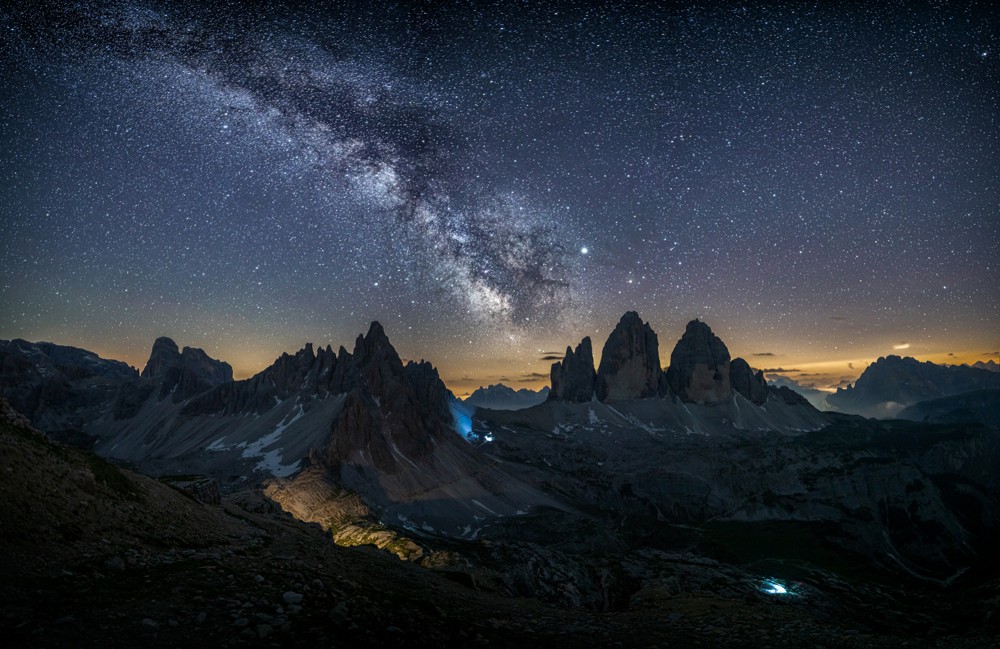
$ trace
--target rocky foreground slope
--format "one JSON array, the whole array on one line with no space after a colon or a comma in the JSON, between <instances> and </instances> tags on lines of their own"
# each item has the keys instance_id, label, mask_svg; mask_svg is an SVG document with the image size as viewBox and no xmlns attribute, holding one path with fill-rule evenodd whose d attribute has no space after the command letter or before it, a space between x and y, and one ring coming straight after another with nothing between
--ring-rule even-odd
<instances>
[{"instance_id":1,"label":"rocky foreground slope","mask_svg":"<svg viewBox=\"0 0 1000 649\"><path fill-rule=\"evenodd\" d=\"M413 647L470 646L518 647L667 646L708 647L762 646L891 647L899 646L990 647L998 631L996 582L949 594L917 586L902 590L875 574L858 581L801 561L801 550L793 559L802 571L796 580L782 580L772 574L784 564L766 560L768 543L779 543L785 552L803 540L765 531L756 538L759 548L734 543L733 531L659 527L660 547L631 555L630 575L596 567L606 581L628 579L635 583L630 596L597 609L554 607L517 594L482 571L447 566L445 549L425 558L422 567L373 550L338 548L320 528L297 521L251 492L232 493L219 505L205 504L160 482L111 465L93 455L50 442L0 402L0 554L0 629L6 646L60 647L149 646L344 646ZM541 539L536 555L558 554L566 536ZM517 564L518 545L508 547L508 560Z\"/></svg>"}]
</instances>

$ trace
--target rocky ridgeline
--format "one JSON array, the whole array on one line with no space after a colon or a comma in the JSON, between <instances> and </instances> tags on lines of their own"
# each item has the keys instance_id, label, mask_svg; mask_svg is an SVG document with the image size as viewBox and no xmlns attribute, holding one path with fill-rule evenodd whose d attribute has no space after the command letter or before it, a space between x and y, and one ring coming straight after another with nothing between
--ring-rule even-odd
<instances>
[{"instance_id":1,"label":"rocky ridgeline","mask_svg":"<svg viewBox=\"0 0 1000 649\"><path fill-rule=\"evenodd\" d=\"M0 396L7 398L15 409L22 413L39 429L48 431L79 430L88 422L98 417L115 395L120 385L138 380L138 371L122 362L100 358L97 354L83 349L44 342L33 343L20 339L0 340Z\"/></svg>"},{"instance_id":2,"label":"rocky ridgeline","mask_svg":"<svg viewBox=\"0 0 1000 649\"><path fill-rule=\"evenodd\" d=\"M591 339L585 336L575 351L568 347L563 361L554 363L551 368L551 388L549 394L549 400L558 400L576 402L587 402L593 398L596 380Z\"/></svg>"},{"instance_id":3,"label":"rocky ridgeline","mask_svg":"<svg viewBox=\"0 0 1000 649\"><path fill-rule=\"evenodd\" d=\"M633 310L623 316L605 343L599 368L595 373L590 337L584 338L574 351L568 346L564 360L552 364L550 400L585 402L595 399L602 402L673 396L689 403L710 404L729 402L734 391L758 406L766 402L769 391L763 372L754 370L741 358L732 359L726 346L705 323L695 319L688 323L684 334L674 347L668 369L664 371L660 367L657 334ZM798 404L802 401L783 397L786 402Z\"/></svg>"},{"instance_id":4,"label":"rocky ridgeline","mask_svg":"<svg viewBox=\"0 0 1000 649\"><path fill-rule=\"evenodd\" d=\"M272 408L276 402L297 396L322 396L339 393L354 382L355 374L350 355L342 346L336 353L329 345L314 352L312 344L308 343L294 354L283 353L273 364L249 379L221 384L196 398L186 405L183 412L187 415L251 413L260 414Z\"/></svg>"},{"instance_id":5,"label":"rocky ridgeline","mask_svg":"<svg viewBox=\"0 0 1000 649\"><path fill-rule=\"evenodd\" d=\"M838 390L827 397L827 403L835 409L878 417L896 415L903 407L920 402L954 396L979 390L1000 390L1000 374L985 367L951 366L919 361L913 358L891 355L880 358L866 368L854 384Z\"/></svg>"},{"instance_id":6,"label":"rocky ridgeline","mask_svg":"<svg viewBox=\"0 0 1000 649\"><path fill-rule=\"evenodd\" d=\"M500 383L477 388L470 396L463 400L465 404L479 408L506 410L517 410L537 405L547 400L550 395L550 388L546 386L536 391L525 388L516 390Z\"/></svg>"},{"instance_id":7,"label":"rocky ridgeline","mask_svg":"<svg viewBox=\"0 0 1000 649\"><path fill-rule=\"evenodd\" d=\"M426 362L409 362L404 366L380 324L373 321L367 335L357 337L354 354L350 357L351 369L347 374L355 379L350 386L338 386L347 394L343 410L333 424L325 461L334 467L364 451L376 468L385 473L395 473L399 468L393 449L397 450L411 461L426 457L436 445L454 436L448 404L449 393L432 365Z\"/></svg>"}]
</instances>

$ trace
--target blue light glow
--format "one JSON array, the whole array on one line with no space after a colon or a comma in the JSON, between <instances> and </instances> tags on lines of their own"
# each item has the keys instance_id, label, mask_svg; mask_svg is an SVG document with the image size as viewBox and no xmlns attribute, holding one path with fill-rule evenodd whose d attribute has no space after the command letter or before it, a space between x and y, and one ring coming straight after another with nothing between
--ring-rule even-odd
<instances>
[{"instance_id":1,"label":"blue light glow","mask_svg":"<svg viewBox=\"0 0 1000 649\"><path fill-rule=\"evenodd\" d=\"M449 405L452 414L454 419L454 426L457 433L461 435L464 439L469 440L472 435L472 417L473 409L456 400L452 400Z\"/></svg>"},{"instance_id":2,"label":"blue light glow","mask_svg":"<svg viewBox=\"0 0 1000 649\"><path fill-rule=\"evenodd\" d=\"M789 594L788 589L782 584L776 580L763 580L760 587L761 591L767 594L778 595L782 595Z\"/></svg>"}]
</instances>

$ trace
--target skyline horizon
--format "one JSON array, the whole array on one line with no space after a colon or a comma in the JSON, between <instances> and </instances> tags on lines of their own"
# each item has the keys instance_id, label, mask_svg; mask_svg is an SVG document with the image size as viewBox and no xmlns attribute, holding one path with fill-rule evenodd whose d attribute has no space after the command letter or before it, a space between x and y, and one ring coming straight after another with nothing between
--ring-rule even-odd
<instances>
[{"instance_id":1,"label":"skyline horizon","mask_svg":"<svg viewBox=\"0 0 1000 649\"><path fill-rule=\"evenodd\" d=\"M868 365L883 357L896 356L943 365L973 365L977 362L1000 361L1000 351L984 352L976 350L941 351L916 351L910 343L894 344L882 353L872 356L857 355L836 360L804 361L771 352L737 352L710 322L702 318L691 318L704 322L723 340L733 358L744 358L754 370L764 371L769 380L780 376L800 387L832 393L839 387L854 383ZM66 340L10 334L4 329L0 329L0 339L20 339L35 343L44 342L81 348L95 353L103 359L121 361L141 372L146 364L154 341L160 337L168 337L181 347L202 348L211 358L229 363L233 368L233 381L249 379L271 365L284 353L292 354L310 344L316 348L329 346L336 350L341 346L353 353L354 342L359 335L364 335L372 323L382 321L373 319L353 336L349 336L338 342L309 339L282 349L275 349L268 360L265 352L260 352L254 365L236 362L221 351L213 351L213 347L227 351L238 350L239 346L196 342L164 332L150 338L145 350L137 349L123 352L114 345L95 345ZM531 367L523 368L520 375L511 371L474 376L466 373L456 377L453 370L420 353L404 353L401 349L413 351L405 336L393 333L391 328L386 328L386 333L403 362L423 360L430 362L438 371L444 384L459 398L466 398L476 389L499 383L515 389L525 388L537 390L550 385L549 372L553 363L561 359L566 347L574 348L587 335L593 343L595 368L600 364L604 342L613 329L612 325L600 339L598 333L585 333L559 350L534 350L541 355ZM658 338L661 369L666 370L675 341L667 346L651 320L643 320L651 325ZM836 379L837 383L830 383L827 379Z\"/></svg>"}]
</instances>

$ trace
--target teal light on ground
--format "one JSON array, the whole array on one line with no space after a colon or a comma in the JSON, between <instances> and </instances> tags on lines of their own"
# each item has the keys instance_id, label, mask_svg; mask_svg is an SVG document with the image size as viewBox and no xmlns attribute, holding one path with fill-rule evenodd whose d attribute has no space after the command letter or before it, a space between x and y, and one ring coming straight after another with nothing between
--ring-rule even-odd
<instances>
[{"instance_id":1,"label":"teal light on ground","mask_svg":"<svg viewBox=\"0 0 1000 649\"><path fill-rule=\"evenodd\" d=\"M467 440L473 435L472 430L472 419L473 409L458 401L452 401L449 405L454 421L454 426L457 433Z\"/></svg>"},{"instance_id":2,"label":"teal light on ground","mask_svg":"<svg viewBox=\"0 0 1000 649\"><path fill-rule=\"evenodd\" d=\"M772 579L762 580L760 587L762 593L774 595L788 595L792 594L785 585L777 580Z\"/></svg>"}]
</instances>

